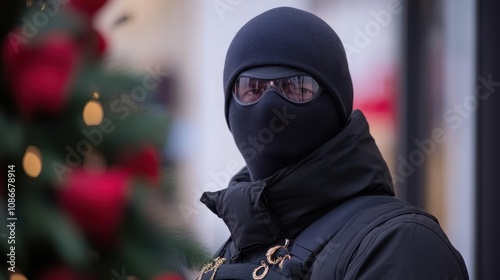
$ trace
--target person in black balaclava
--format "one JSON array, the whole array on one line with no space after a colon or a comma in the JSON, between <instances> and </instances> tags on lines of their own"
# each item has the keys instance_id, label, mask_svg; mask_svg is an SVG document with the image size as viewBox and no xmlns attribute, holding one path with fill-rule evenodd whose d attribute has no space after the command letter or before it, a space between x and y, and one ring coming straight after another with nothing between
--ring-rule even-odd
<instances>
[{"instance_id":1,"label":"person in black balaclava","mask_svg":"<svg viewBox=\"0 0 500 280\"><path fill-rule=\"evenodd\" d=\"M232 236L216 255L216 259L203 268L198 279L463 279L468 278L463 259L450 243L434 217L394 197L392 182L388 168L370 134L366 120L359 110L352 111L353 89L345 52L339 37L323 20L307 12L292 8L283 7L270 10L252 19L239 30L228 49L224 69L225 116L230 130L247 166L233 177L228 187L220 191L204 193L201 200L212 211L225 221Z\"/></svg>"}]
</instances>

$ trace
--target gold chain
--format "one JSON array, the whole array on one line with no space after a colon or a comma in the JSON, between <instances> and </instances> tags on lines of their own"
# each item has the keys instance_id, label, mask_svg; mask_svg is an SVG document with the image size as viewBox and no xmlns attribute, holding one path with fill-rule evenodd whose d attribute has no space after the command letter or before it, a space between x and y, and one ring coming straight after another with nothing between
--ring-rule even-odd
<instances>
[{"instance_id":1,"label":"gold chain","mask_svg":"<svg viewBox=\"0 0 500 280\"><path fill-rule=\"evenodd\" d=\"M288 250L289 240L285 238L285 244L283 245L277 245L272 247L267 251L266 256L267 263L271 264L269 265L274 265L278 264L279 268L282 269L284 265L285 260L290 259L291 259L291 256ZM253 276L252 274L254 280L258 280L262 279L267 275L269 268L265 261L263 259L260 266L254 269L253 274ZM287 253L283 256L279 255L276 257L274 257L275 253L281 248L285 249ZM258 274L260 270L261 271L262 269L262 274Z\"/></svg>"},{"instance_id":2,"label":"gold chain","mask_svg":"<svg viewBox=\"0 0 500 280\"><path fill-rule=\"evenodd\" d=\"M279 268L282 269L284 264L285 260L292 258L288 250L289 241L287 238L284 245L277 245L272 247L267 251L266 256L266 260L270 265L274 265L278 264ZM208 273L209 271L213 271L210 280L214 280L219 267L224 264L226 260L225 258L217 257L217 258L203 266L196 280L201 280L204 274ZM255 268L252 275L254 280L259 280L264 279L267 274L269 270L269 266L267 265L265 260L261 260L261 265ZM287 253L283 256L279 255L274 258L274 254L281 248L285 249Z\"/></svg>"},{"instance_id":3,"label":"gold chain","mask_svg":"<svg viewBox=\"0 0 500 280\"><path fill-rule=\"evenodd\" d=\"M262 279L267 275L269 268L263 259L261 262L261 265L255 269L254 270L252 275L254 280L258 280ZM260 275L258 273L262 268L264 269Z\"/></svg>"},{"instance_id":4,"label":"gold chain","mask_svg":"<svg viewBox=\"0 0 500 280\"><path fill-rule=\"evenodd\" d=\"M268 263L274 265L278 264L281 269L283 266L283 262L287 259L291 259L291 257L288 250L289 241L287 238L285 241L285 245L278 245L271 248L267 251L266 256ZM280 248L286 249L287 253L283 256L279 255L274 260L273 257L277 250L281 249Z\"/></svg>"},{"instance_id":5,"label":"gold chain","mask_svg":"<svg viewBox=\"0 0 500 280\"><path fill-rule=\"evenodd\" d=\"M210 280L214 280L218 269L221 265L225 263L226 259L225 258L217 257L217 258L210 262L204 265L201 270L198 277L197 276L197 280L201 280L204 274L208 272L213 270L212 276L211 276Z\"/></svg>"}]
</instances>

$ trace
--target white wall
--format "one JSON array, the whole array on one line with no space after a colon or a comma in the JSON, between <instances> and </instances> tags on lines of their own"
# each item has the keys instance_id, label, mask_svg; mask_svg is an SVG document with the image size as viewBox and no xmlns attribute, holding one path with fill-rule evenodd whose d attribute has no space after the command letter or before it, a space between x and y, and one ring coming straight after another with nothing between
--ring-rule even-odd
<instances>
[{"instance_id":1,"label":"white wall","mask_svg":"<svg viewBox=\"0 0 500 280\"><path fill-rule=\"evenodd\" d=\"M446 159L444 163L446 180L446 219L448 231L448 237L460 252L464 258L472 278L474 277L475 204L475 136L476 108L460 117L460 125L457 121L445 122L448 139L445 144L446 154ZM475 54L476 32L475 34L476 8L475 1L463 0L444 0L445 53L445 99L443 111L453 110L455 104L469 108L465 103L474 95L475 87L478 83L475 66L476 59ZM457 117L461 114L452 114Z\"/></svg>"}]
</instances>

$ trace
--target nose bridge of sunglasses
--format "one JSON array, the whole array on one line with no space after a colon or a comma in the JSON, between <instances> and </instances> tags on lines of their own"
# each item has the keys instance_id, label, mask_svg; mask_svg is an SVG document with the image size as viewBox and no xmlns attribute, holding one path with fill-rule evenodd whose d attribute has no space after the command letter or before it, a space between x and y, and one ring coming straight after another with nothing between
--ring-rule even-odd
<instances>
[{"instance_id":1,"label":"nose bridge of sunglasses","mask_svg":"<svg viewBox=\"0 0 500 280\"><path fill-rule=\"evenodd\" d=\"M268 85L262 93L258 100L260 100L269 94L269 93L274 94L275 94L284 98L288 99L285 94L283 90L280 86L275 84L276 85L272 86L269 83Z\"/></svg>"},{"instance_id":2,"label":"nose bridge of sunglasses","mask_svg":"<svg viewBox=\"0 0 500 280\"><path fill-rule=\"evenodd\" d=\"M267 78L266 83L268 87L273 87L277 88L279 87L281 83L280 80L282 79L268 79Z\"/></svg>"},{"instance_id":3,"label":"nose bridge of sunglasses","mask_svg":"<svg viewBox=\"0 0 500 280\"><path fill-rule=\"evenodd\" d=\"M260 86L264 92L265 91L266 92L274 89L275 91L277 90L281 90L279 86L279 82L278 82L275 80L266 79L262 79L257 83L259 88Z\"/></svg>"}]
</instances>

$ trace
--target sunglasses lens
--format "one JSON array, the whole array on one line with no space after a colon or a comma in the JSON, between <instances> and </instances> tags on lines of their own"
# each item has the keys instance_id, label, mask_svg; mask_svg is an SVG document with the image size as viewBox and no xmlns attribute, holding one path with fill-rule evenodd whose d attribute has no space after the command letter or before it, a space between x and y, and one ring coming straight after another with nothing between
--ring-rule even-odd
<instances>
[{"instance_id":1,"label":"sunglasses lens","mask_svg":"<svg viewBox=\"0 0 500 280\"><path fill-rule=\"evenodd\" d=\"M266 90L267 86L266 80L245 77L241 77L235 82L234 86L233 93L236 99L240 104L244 105L248 105L256 103L261 97L265 90Z\"/></svg>"},{"instance_id":2,"label":"sunglasses lens","mask_svg":"<svg viewBox=\"0 0 500 280\"><path fill-rule=\"evenodd\" d=\"M296 76L298 77L293 77L281 79L281 88L283 92L287 99L295 103L305 103L311 100L315 97L319 90L319 85L315 80L308 76Z\"/></svg>"}]
</instances>

